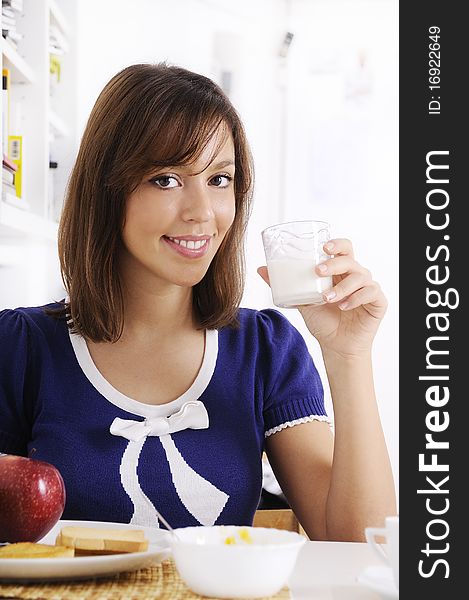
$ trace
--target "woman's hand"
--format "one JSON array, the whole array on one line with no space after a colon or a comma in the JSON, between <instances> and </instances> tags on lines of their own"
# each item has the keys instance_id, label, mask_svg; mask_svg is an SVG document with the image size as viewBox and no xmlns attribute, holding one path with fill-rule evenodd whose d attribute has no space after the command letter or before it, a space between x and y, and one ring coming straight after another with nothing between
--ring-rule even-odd
<instances>
[{"instance_id":1,"label":"woman's hand","mask_svg":"<svg viewBox=\"0 0 469 600\"><path fill-rule=\"evenodd\" d=\"M360 356L369 353L375 334L387 308L387 301L378 283L373 280L370 272L355 261L351 241L347 239L332 239L324 247L324 251L332 257L316 266L316 274L320 276L333 276L333 288L324 294L325 305L307 305L298 307L310 332L319 342L323 351L330 351L346 357ZM267 267L259 267L258 272L268 284Z\"/></svg>"}]
</instances>

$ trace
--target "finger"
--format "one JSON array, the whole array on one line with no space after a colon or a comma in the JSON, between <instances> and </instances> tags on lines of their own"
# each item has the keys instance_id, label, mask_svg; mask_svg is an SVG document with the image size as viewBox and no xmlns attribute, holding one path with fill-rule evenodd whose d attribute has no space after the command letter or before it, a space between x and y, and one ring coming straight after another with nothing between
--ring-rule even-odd
<instances>
[{"instance_id":1,"label":"finger","mask_svg":"<svg viewBox=\"0 0 469 600\"><path fill-rule=\"evenodd\" d=\"M354 272L345 277L324 294L326 301L330 303L338 303L365 286L370 284L371 280L367 273L363 272Z\"/></svg>"},{"instance_id":2,"label":"finger","mask_svg":"<svg viewBox=\"0 0 469 600\"><path fill-rule=\"evenodd\" d=\"M367 273L371 280L371 274L363 267L353 259L353 257L347 255L341 256L339 255L318 264L315 269L318 274L322 276L339 275L355 272Z\"/></svg>"},{"instance_id":3,"label":"finger","mask_svg":"<svg viewBox=\"0 0 469 600\"><path fill-rule=\"evenodd\" d=\"M382 315L387 306L387 302L379 284L373 280L371 283L361 288L339 303L339 308L344 311L352 310L360 306L365 305L371 314L375 313Z\"/></svg>"},{"instance_id":4,"label":"finger","mask_svg":"<svg viewBox=\"0 0 469 600\"><path fill-rule=\"evenodd\" d=\"M323 247L325 252L330 255L348 255L353 258L354 254L352 242L348 239L344 238L336 238L328 241Z\"/></svg>"},{"instance_id":5,"label":"finger","mask_svg":"<svg viewBox=\"0 0 469 600\"><path fill-rule=\"evenodd\" d=\"M258 273L265 282L270 286L270 281L267 268L266 266L262 266L257 269L257 271Z\"/></svg>"}]
</instances>

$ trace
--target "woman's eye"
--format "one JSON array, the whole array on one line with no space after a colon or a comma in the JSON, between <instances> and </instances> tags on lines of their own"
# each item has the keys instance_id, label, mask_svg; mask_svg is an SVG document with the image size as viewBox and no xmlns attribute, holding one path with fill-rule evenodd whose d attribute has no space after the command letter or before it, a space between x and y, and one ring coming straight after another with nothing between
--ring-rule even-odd
<instances>
[{"instance_id":1,"label":"woman's eye","mask_svg":"<svg viewBox=\"0 0 469 600\"><path fill-rule=\"evenodd\" d=\"M167 189L176 187L179 185L176 177L163 175L164 176L159 176L152 178L151 183L155 184L158 187L162 189Z\"/></svg>"},{"instance_id":2,"label":"woman's eye","mask_svg":"<svg viewBox=\"0 0 469 600\"><path fill-rule=\"evenodd\" d=\"M232 181L232 177L228 175L215 175L211 180L212 185L216 187L224 188L229 186L230 182Z\"/></svg>"}]
</instances>

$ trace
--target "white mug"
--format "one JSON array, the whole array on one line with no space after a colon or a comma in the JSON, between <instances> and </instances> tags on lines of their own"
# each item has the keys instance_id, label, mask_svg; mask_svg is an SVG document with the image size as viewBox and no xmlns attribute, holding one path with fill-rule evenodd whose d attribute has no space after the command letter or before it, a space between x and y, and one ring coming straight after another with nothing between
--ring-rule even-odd
<instances>
[{"instance_id":1,"label":"white mug","mask_svg":"<svg viewBox=\"0 0 469 600\"><path fill-rule=\"evenodd\" d=\"M365 529L365 533L366 539L377 556L386 564L391 567L395 584L399 590L399 516L390 516L385 519L385 527L381 528L369 527ZM386 540L386 545L385 550L376 540L376 536L383 536Z\"/></svg>"}]
</instances>

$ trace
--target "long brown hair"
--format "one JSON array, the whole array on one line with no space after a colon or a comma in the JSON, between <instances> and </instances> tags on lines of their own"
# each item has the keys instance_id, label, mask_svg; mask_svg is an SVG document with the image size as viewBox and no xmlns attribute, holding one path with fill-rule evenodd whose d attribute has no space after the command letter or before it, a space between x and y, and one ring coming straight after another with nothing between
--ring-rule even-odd
<instances>
[{"instance_id":1,"label":"long brown hair","mask_svg":"<svg viewBox=\"0 0 469 600\"><path fill-rule=\"evenodd\" d=\"M234 186L236 211L234 221L204 277L193 289L193 310L200 328L216 329L237 324L236 316L244 287L244 236L251 208L253 177L252 159L242 123L234 107L218 85L206 77L179 67L160 64L134 64L117 73L103 89L93 108L83 135L78 154L68 185L59 228L58 243L61 271L68 298L56 315L68 318L72 330L94 341L116 341L123 332L124 304L118 262L126 200L146 175L157 167L177 166L194 162L222 125L232 137L235 149L235 169Z\"/></svg>"}]
</instances>

